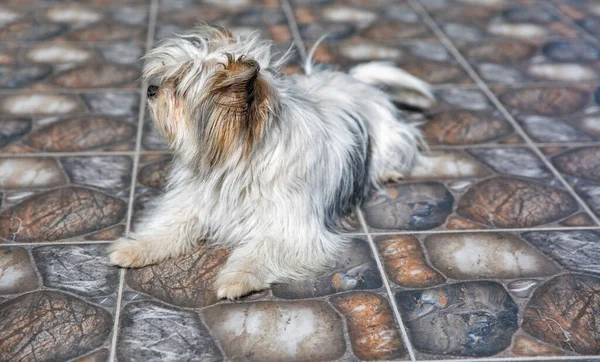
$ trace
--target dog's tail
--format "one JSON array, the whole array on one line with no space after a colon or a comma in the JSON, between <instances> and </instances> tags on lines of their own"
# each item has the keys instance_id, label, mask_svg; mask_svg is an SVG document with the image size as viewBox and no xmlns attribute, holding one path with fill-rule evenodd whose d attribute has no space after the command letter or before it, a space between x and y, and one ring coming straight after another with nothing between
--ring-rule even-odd
<instances>
[{"instance_id":1,"label":"dog's tail","mask_svg":"<svg viewBox=\"0 0 600 362\"><path fill-rule=\"evenodd\" d=\"M398 68L392 62L370 62L356 66L350 70L349 74L355 78L367 84L385 86L392 88L402 88L418 92L432 101L436 100L429 84L403 70Z\"/></svg>"}]
</instances>

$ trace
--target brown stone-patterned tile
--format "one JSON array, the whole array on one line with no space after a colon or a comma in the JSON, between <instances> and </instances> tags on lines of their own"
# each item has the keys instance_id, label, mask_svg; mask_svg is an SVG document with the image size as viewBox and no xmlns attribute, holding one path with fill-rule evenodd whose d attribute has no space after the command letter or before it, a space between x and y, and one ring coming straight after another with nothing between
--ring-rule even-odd
<instances>
[{"instance_id":1,"label":"brown stone-patterned tile","mask_svg":"<svg viewBox=\"0 0 600 362\"><path fill-rule=\"evenodd\" d=\"M568 150L568 147L560 146L556 146L552 145L554 146L549 146L539 147L540 151L546 156L552 156L562 152Z\"/></svg>"},{"instance_id":2,"label":"brown stone-patterned tile","mask_svg":"<svg viewBox=\"0 0 600 362\"><path fill-rule=\"evenodd\" d=\"M122 146L126 150L133 150L135 145L136 125L131 117L118 117L102 115L64 117L48 124L40 124L31 131L18 143L23 145L35 152L76 152L96 150L113 150ZM13 142L12 149L17 144Z\"/></svg>"},{"instance_id":3,"label":"brown stone-patterned tile","mask_svg":"<svg viewBox=\"0 0 600 362\"><path fill-rule=\"evenodd\" d=\"M559 171L565 175L570 177L592 181L596 182L600 182L600 147L596 146L597 147L584 147L570 150L552 158L552 162Z\"/></svg>"},{"instance_id":4,"label":"brown stone-patterned tile","mask_svg":"<svg viewBox=\"0 0 600 362\"><path fill-rule=\"evenodd\" d=\"M406 4L398 4L393 2L376 4L365 2L350 4L346 1L316 2L304 2L292 1L296 18L302 38L312 43L326 33L330 34L326 41L331 42L342 41L356 36L366 40L375 40L383 42L397 43L399 41L410 39L435 39L434 35L415 12Z\"/></svg>"},{"instance_id":5,"label":"brown stone-patterned tile","mask_svg":"<svg viewBox=\"0 0 600 362\"><path fill-rule=\"evenodd\" d=\"M75 152L96 150L119 151L129 151L134 149L137 126L137 115L139 111L139 94L135 92L119 92L110 91L99 93L81 93L77 94L43 93L11 94L4 96L0 104L0 112L3 116L0 120L0 153Z\"/></svg>"},{"instance_id":6,"label":"brown stone-patterned tile","mask_svg":"<svg viewBox=\"0 0 600 362\"><path fill-rule=\"evenodd\" d=\"M356 65L371 61L388 61L431 84L437 85L442 84L472 84L471 79L440 42L433 40L414 40L401 42L397 44L390 44L382 41L366 39L356 36L345 40L325 42L318 46L313 57L316 63L324 63L341 70L348 70ZM310 47L315 43L309 43Z\"/></svg>"},{"instance_id":7,"label":"brown stone-patterned tile","mask_svg":"<svg viewBox=\"0 0 600 362\"><path fill-rule=\"evenodd\" d=\"M596 332L600 328L597 316L600 309L600 298L597 292L600 288L600 279L588 275L572 274L559 276L547 282L536 290L524 311L522 327L524 331L546 343L566 350L585 355L595 355L600 353L600 343Z\"/></svg>"},{"instance_id":8,"label":"brown stone-patterned tile","mask_svg":"<svg viewBox=\"0 0 600 362\"><path fill-rule=\"evenodd\" d=\"M529 357L552 356L562 356L566 354L565 352L559 349L543 343L533 338L526 335L520 335L515 337L512 349L513 354L519 357Z\"/></svg>"},{"instance_id":9,"label":"brown stone-patterned tile","mask_svg":"<svg viewBox=\"0 0 600 362\"><path fill-rule=\"evenodd\" d=\"M557 188L521 179L502 177L496 177L481 182L470 188L460 200L456 211L458 215L470 220L495 228L524 228L537 226L560 220L572 214L579 209L576 200L565 191Z\"/></svg>"},{"instance_id":10,"label":"brown stone-patterned tile","mask_svg":"<svg viewBox=\"0 0 600 362\"><path fill-rule=\"evenodd\" d=\"M389 279L398 285L408 288L424 288L444 283L446 279L439 273L428 265L418 240L413 236L378 236L374 240L380 255L382 257L384 267Z\"/></svg>"},{"instance_id":11,"label":"brown stone-patterned tile","mask_svg":"<svg viewBox=\"0 0 600 362\"><path fill-rule=\"evenodd\" d=\"M112 315L115 306L118 283L118 269L107 264L105 245L77 244L79 245L54 245L39 247L16 247L6 246L0 247L0 324L0 347L3 359L11 360L69 360L76 357L78 361L107 361L108 349L100 347L108 345L113 323Z\"/></svg>"},{"instance_id":12,"label":"brown stone-patterned tile","mask_svg":"<svg viewBox=\"0 0 600 362\"><path fill-rule=\"evenodd\" d=\"M489 101L486 95L477 88L465 87L435 88L437 104L420 114L411 115L411 119L423 123L421 127L428 143L432 145L459 145L503 143L515 135L513 128L498 109ZM515 140L518 144L519 140Z\"/></svg>"},{"instance_id":13,"label":"brown stone-patterned tile","mask_svg":"<svg viewBox=\"0 0 600 362\"><path fill-rule=\"evenodd\" d=\"M492 143L508 136L514 132L513 128L508 121L497 112L485 112L473 110L450 109L443 111L431 113L424 119L425 123L421 127L427 141L431 146L440 145L468 145L475 144Z\"/></svg>"},{"instance_id":14,"label":"brown stone-patterned tile","mask_svg":"<svg viewBox=\"0 0 600 362\"><path fill-rule=\"evenodd\" d=\"M109 350L106 348L102 348L76 360L73 362L105 362L109 360Z\"/></svg>"},{"instance_id":15,"label":"brown stone-patterned tile","mask_svg":"<svg viewBox=\"0 0 600 362\"><path fill-rule=\"evenodd\" d=\"M110 313L100 307L87 303L82 300L65 293L53 291L38 291L21 295L0 305L0 349L8 360L66 360L83 355L99 347L105 343L111 332L113 321Z\"/></svg>"},{"instance_id":16,"label":"brown stone-patterned tile","mask_svg":"<svg viewBox=\"0 0 600 362\"><path fill-rule=\"evenodd\" d=\"M499 97L500 101L504 104L534 142L547 143L576 142L591 142L599 139L600 131L598 124L598 113L597 108L600 101L600 92L591 86L560 85L528 86L514 87L496 86L491 88Z\"/></svg>"},{"instance_id":17,"label":"brown stone-patterned tile","mask_svg":"<svg viewBox=\"0 0 600 362\"><path fill-rule=\"evenodd\" d=\"M31 260L26 249L18 247L0 247L0 295L22 293L34 290L38 287L37 275Z\"/></svg>"},{"instance_id":18,"label":"brown stone-patterned tile","mask_svg":"<svg viewBox=\"0 0 600 362\"><path fill-rule=\"evenodd\" d=\"M139 171L138 176L138 183L143 185L149 187L159 190L163 190L166 185L167 181L167 177L169 172L171 168L171 164L172 160L170 157L162 157L159 160L142 166Z\"/></svg>"},{"instance_id":19,"label":"brown stone-patterned tile","mask_svg":"<svg viewBox=\"0 0 600 362\"><path fill-rule=\"evenodd\" d=\"M330 305L323 301L315 300L304 300L291 302L259 302L232 304L220 304L203 310L204 320L214 336L218 339L226 357L230 359L241 359L251 361L279 361L334 360L343 356L347 348L344 340L342 320Z\"/></svg>"},{"instance_id":20,"label":"brown stone-patterned tile","mask_svg":"<svg viewBox=\"0 0 600 362\"><path fill-rule=\"evenodd\" d=\"M92 44L65 42L39 42L14 49L16 61L5 67L3 73L0 77L0 89L28 89L43 90L61 88L79 89L98 88L136 88L136 80L140 77L141 57L143 53L142 44L120 43Z\"/></svg>"},{"instance_id":21,"label":"brown stone-patterned tile","mask_svg":"<svg viewBox=\"0 0 600 362\"><path fill-rule=\"evenodd\" d=\"M584 212L583 212L576 214L571 217L560 222L559 224L563 226L576 227L592 226L596 226L596 224L588 214Z\"/></svg>"},{"instance_id":22,"label":"brown stone-patterned tile","mask_svg":"<svg viewBox=\"0 0 600 362\"><path fill-rule=\"evenodd\" d=\"M436 21L449 38L455 41L462 41L475 42L488 39L506 39L536 41L553 38L574 38L578 36L577 29L562 21L554 14L550 12L539 2L523 0L517 1L495 1L489 2L441 0L421 0L429 13Z\"/></svg>"},{"instance_id":23,"label":"brown stone-patterned tile","mask_svg":"<svg viewBox=\"0 0 600 362\"><path fill-rule=\"evenodd\" d=\"M600 215L600 173L598 169L600 166L600 147L585 147L572 149L552 157L552 161L558 171L562 173L575 190L597 215Z\"/></svg>"},{"instance_id":24,"label":"brown stone-patterned tile","mask_svg":"<svg viewBox=\"0 0 600 362\"><path fill-rule=\"evenodd\" d=\"M592 230L562 230L560 231L537 231L525 233L521 236L532 245L562 266L566 269L577 272L600 274L600 232Z\"/></svg>"},{"instance_id":25,"label":"brown stone-patterned tile","mask_svg":"<svg viewBox=\"0 0 600 362\"><path fill-rule=\"evenodd\" d=\"M600 39L600 7L597 2L593 0L587 1L577 0L579 1L562 1L558 2L557 6L559 10L569 17L579 26L589 33Z\"/></svg>"},{"instance_id":26,"label":"brown stone-patterned tile","mask_svg":"<svg viewBox=\"0 0 600 362\"><path fill-rule=\"evenodd\" d=\"M355 356L361 360L397 360L407 357L407 352L395 321L393 313L388 301L379 295L368 292L357 292L339 295L331 298L331 302L338 311L343 314L347 322L352 348Z\"/></svg>"},{"instance_id":27,"label":"brown stone-patterned tile","mask_svg":"<svg viewBox=\"0 0 600 362\"><path fill-rule=\"evenodd\" d=\"M462 43L458 46L462 52L484 80L490 83L523 83L551 81L584 83L597 81L600 77L600 47L592 43L579 40L555 40L533 44L529 41L515 41L498 40L473 43Z\"/></svg>"},{"instance_id":28,"label":"brown stone-patterned tile","mask_svg":"<svg viewBox=\"0 0 600 362\"><path fill-rule=\"evenodd\" d=\"M396 293L395 297L413 346L417 351L437 356L460 356L483 357L495 355L510 346L513 333L518 329L518 307L500 283L486 281L451 284L446 286L424 290L404 291Z\"/></svg>"},{"instance_id":29,"label":"brown stone-patterned tile","mask_svg":"<svg viewBox=\"0 0 600 362\"><path fill-rule=\"evenodd\" d=\"M311 46L324 34L328 34L315 53L314 58L317 63L327 63L346 70L357 64L369 61L391 61L401 68L432 84L472 84L471 79L437 39L414 11L405 4L390 3L386 4L374 4L367 2L352 4L342 1L323 4L312 3L308 6L299 3L294 9L303 39Z\"/></svg>"},{"instance_id":30,"label":"brown stone-patterned tile","mask_svg":"<svg viewBox=\"0 0 600 362\"><path fill-rule=\"evenodd\" d=\"M256 30L264 38L273 39L280 51L285 51L293 41L283 10L277 5L271 4L267 1L238 1L231 3L224 1L191 2L183 1L161 1L157 18L156 39L163 39L171 36L176 33L181 33L192 28L202 21L212 24L219 24L226 27L236 36L245 36Z\"/></svg>"},{"instance_id":31,"label":"brown stone-patterned tile","mask_svg":"<svg viewBox=\"0 0 600 362\"><path fill-rule=\"evenodd\" d=\"M181 310L151 301L129 302L123 309L120 316L120 323L116 351L119 361L179 360L222 361L223 356L207 329L196 312Z\"/></svg>"},{"instance_id":32,"label":"brown stone-patterned tile","mask_svg":"<svg viewBox=\"0 0 600 362\"><path fill-rule=\"evenodd\" d=\"M81 157L73 156L57 158L41 157L24 157L0 158L0 169L5 171L0 178L0 190L4 191L4 202L0 206L2 222L7 229L3 235L6 240L18 241L22 237L30 241L51 241L78 236L108 228L114 225L118 218L122 218L126 212L125 200L129 193L133 162L130 156L103 156ZM96 237L109 237L116 231L108 232L104 230L106 235ZM94 222L98 223L98 228L91 227ZM116 215L104 215L105 211ZM63 218L54 220L53 217Z\"/></svg>"},{"instance_id":33,"label":"brown stone-patterned tile","mask_svg":"<svg viewBox=\"0 0 600 362\"><path fill-rule=\"evenodd\" d=\"M515 235L506 233L465 233L463 234L437 234L428 236L424 240L424 245L428 252L430 262L438 270L448 277L457 280L493 279L510 279L553 276L561 271L549 260L536 250L528 245Z\"/></svg>"},{"instance_id":34,"label":"brown stone-patterned tile","mask_svg":"<svg viewBox=\"0 0 600 362\"><path fill-rule=\"evenodd\" d=\"M116 240L117 239L124 234L125 230L125 225L117 225L85 236L85 240L94 241Z\"/></svg>"},{"instance_id":35,"label":"brown stone-patterned tile","mask_svg":"<svg viewBox=\"0 0 600 362\"><path fill-rule=\"evenodd\" d=\"M472 222L474 221L467 220L461 217L452 215L448 218L445 227L448 230L474 230L487 229L483 224Z\"/></svg>"},{"instance_id":36,"label":"brown stone-patterned tile","mask_svg":"<svg viewBox=\"0 0 600 362\"><path fill-rule=\"evenodd\" d=\"M335 266L331 267L327 273L316 278L303 280L294 281L286 284L276 284L272 286L273 295L279 298L288 299L301 299L318 297L353 290L364 290L377 289L382 287L382 280L370 248L366 241L359 239L354 239L344 254L340 255Z\"/></svg>"},{"instance_id":37,"label":"brown stone-patterned tile","mask_svg":"<svg viewBox=\"0 0 600 362\"><path fill-rule=\"evenodd\" d=\"M160 300L177 306L199 308L214 304L219 302L212 287L212 283L217 273L227 260L229 254L227 250L217 250L209 248L204 242L193 252L177 258L169 259L158 264L142 268L129 270L126 274L126 282L134 290L148 294Z\"/></svg>"},{"instance_id":38,"label":"brown stone-patterned tile","mask_svg":"<svg viewBox=\"0 0 600 362\"><path fill-rule=\"evenodd\" d=\"M126 202L121 199L96 191L76 186L69 186L32 195L25 195L24 199L0 212L0 237L6 241L19 242L32 242L55 241L80 236L121 223L127 212Z\"/></svg>"},{"instance_id":39,"label":"brown stone-patterned tile","mask_svg":"<svg viewBox=\"0 0 600 362\"><path fill-rule=\"evenodd\" d=\"M52 40L85 41L129 41L141 43L145 40L148 4L115 7L111 6L94 6L71 3L69 4L52 4L48 6L34 6L30 7L12 6L3 7L0 11L7 20L0 25L0 41L26 42Z\"/></svg>"},{"instance_id":40,"label":"brown stone-patterned tile","mask_svg":"<svg viewBox=\"0 0 600 362\"><path fill-rule=\"evenodd\" d=\"M423 230L438 229L470 230L488 228L525 228L558 223L579 211L579 205L554 177L541 158L528 148L522 147L507 148L468 148L464 150L439 149L427 152L417 162L405 179L395 184L387 184L370 198L363 206L366 221L372 232L403 230Z\"/></svg>"}]
</instances>

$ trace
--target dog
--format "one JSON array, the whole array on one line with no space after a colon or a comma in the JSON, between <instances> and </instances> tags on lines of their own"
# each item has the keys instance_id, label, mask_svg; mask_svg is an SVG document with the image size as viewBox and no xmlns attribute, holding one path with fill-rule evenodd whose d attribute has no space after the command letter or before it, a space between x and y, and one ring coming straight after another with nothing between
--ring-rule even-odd
<instances>
[{"instance_id":1,"label":"dog","mask_svg":"<svg viewBox=\"0 0 600 362\"><path fill-rule=\"evenodd\" d=\"M204 25L184 34L163 41L146 55L142 78L147 82L147 102L154 123L167 140L174 157L165 193L158 198L136 225L134 233L119 240L110 247L109 256L112 264L124 267L141 267L190 252L200 239L206 239L212 246L231 249L231 254L213 282L218 299L236 299L251 292L268 288L270 284L314 277L335 262L348 244L348 239L339 233L340 227L370 193L384 182L404 177L420 155L421 135L416 125L409 124L382 88L406 88L434 100L428 84L388 63L375 62L358 65L346 73L314 68L309 58L303 75L285 76L280 72L287 56L275 57L272 43L256 36L234 37L226 29Z\"/></svg>"}]
</instances>

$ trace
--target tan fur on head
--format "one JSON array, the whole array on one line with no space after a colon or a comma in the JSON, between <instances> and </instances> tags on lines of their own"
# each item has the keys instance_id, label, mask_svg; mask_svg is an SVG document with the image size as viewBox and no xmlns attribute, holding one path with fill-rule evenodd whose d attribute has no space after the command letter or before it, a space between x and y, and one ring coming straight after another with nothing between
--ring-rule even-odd
<instances>
[{"instance_id":1,"label":"tan fur on head","mask_svg":"<svg viewBox=\"0 0 600 362\"><path fill-rule=\"evenodd\" d=\"M149 104L151 113L154 115L153 120L158 129L171 144L176 140L179 129L183 129L189 121L188 108L184 99L183 99L176 94L176 88L175 84L176 80L163 84L160 89L154 101Z\"/></svg>"},{"instance_id":2,"label":"tan fur on head","mask_svg":"<svg viewBox=\"0 0 600 362\"><path fill-rule=\"evenodd\" d=\"M233 54L226 54L228 62L222 65L224 69L216 72L208 84L208 96L212 104L212 110L205 134L205 141L208 146L208 157L212 165L219 164L236 149L241 147L247 157L263 135L269 112L269 92L267 84L261 78L259 64L255 61L241 56L236 59Z\"/></svg>"}]
</instances>

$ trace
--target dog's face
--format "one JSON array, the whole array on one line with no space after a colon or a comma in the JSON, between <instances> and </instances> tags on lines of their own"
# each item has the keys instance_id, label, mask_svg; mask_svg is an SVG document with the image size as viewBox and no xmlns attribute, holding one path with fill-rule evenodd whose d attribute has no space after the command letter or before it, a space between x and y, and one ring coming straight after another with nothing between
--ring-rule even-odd
<instances>
[{"instance_id":1,"label":"dog's face","mask_svg":"<svg viewBox=\"0 0 600 362\"><path fill-rule=\"evenodd\" d=\"M248 156L263 137L275 107L276 101L275 89L271 86L270 45L253 38L242 40L233 38L227 30L204 26L185 35L163 41L146 56L143 74L149 85L147 92L149 108L153 120L174 151L185 154L192 159L203 159L213 167L234 156Z\"/></svg>"}]
</instances>

